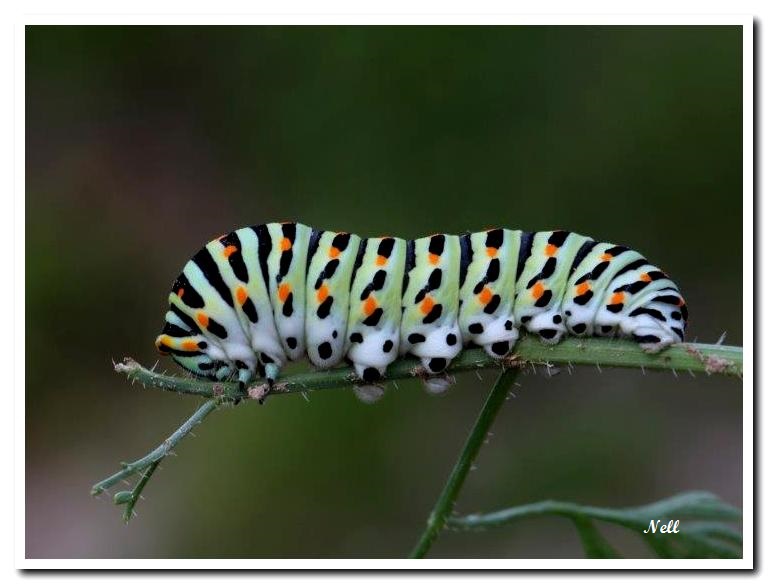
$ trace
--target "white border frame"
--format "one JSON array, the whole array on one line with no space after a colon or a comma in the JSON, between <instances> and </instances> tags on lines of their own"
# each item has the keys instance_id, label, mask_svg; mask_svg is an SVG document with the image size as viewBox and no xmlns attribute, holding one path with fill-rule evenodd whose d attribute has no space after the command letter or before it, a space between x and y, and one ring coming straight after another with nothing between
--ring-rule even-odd
<instances>
[{"instance_id":1,"label":"white border frame","mask_svg":"<svg viewBox=\"0 0 768 584\"><path fill-rule=\"evenodd\" d=\"M14 247L13 290L14 311L13 334L3 340L14 355L14 424L5 425L7 444L15 443L14 538L6 549L13 548L16 568L139 569L414 569L613 569L750 568L754 566L753 549L754 478L753 459L753 356L753 222L753 19L747 16L615 15L515 15L495 13L477 14L360 14L360 5L350 4L359 14L318 14L275 12L260 15L230 14L146 14L142 15L96 14L53 14L59 5L49 2L43 11L17 16L12 38L6 38L4 49L13 42L14 70L14 91L3 96L7 103L13 95L13 103L4 111L13 111L14 155L11 159L14 167L13 234ZM367 560L319 559L303 560L265 559L104 560L100 559L46 560L25 558L25 484L24 418L25 412L24 337L25 309L24 294L25 188L24 133L25 129L24 60L24 24L156 24L348 24L371 24L580 25L737 25L743 27L743 231L744 351L745 355L743 427L744 474L743 478L744 558L740 560L600 560L558 559L536 560L485 559L437 560L379 559ZM131 5L149 12L157 8L152 3L142 1ZM650 7L675 8L671 2L654 2ZM401 2L406 11L415 9L412 5ZM309 10L315 10L314 4L308 3ZM556 3L563 8L570 3Z\"/></svg>"}]
</instances>

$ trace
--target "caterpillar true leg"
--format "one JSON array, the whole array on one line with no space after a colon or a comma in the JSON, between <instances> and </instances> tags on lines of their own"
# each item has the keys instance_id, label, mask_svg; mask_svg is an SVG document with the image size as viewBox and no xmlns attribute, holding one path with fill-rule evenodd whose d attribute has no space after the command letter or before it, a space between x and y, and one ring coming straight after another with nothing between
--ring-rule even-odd
<instances>
[{"instance_id":1,"label":"caterpillar true leg","mask_svg":"<svg viewBox=\"0 0 768 584\"><path fill-rule=\"evenodd\" d=\"M259 361L263 368L263 375L271 387L278 377L282 363L264 353L259 354Z\"/></svg>"},{"instance_id":2,"label":"caterpillar true leg","mask_svg":"<svg viewBox=\"0 0 768 584\"><path fill-rule=\"evenodd\" d=\"M246 385L258 374L272 386L285 362L306 356L317 368L330 368L345 360L352 364L358 376L370 385L357 388L356 393L369 401L383 392L376 384L385 378L387 366L403 354L418 356L427 375L426 386L432 392L444 391L451 379L442 373L467 344L481 345L489 355L501 358L513 351L522 327L545 342L554 344L565 336L630 336L648 351L657 351L683 339L689 313L679 290L666 274L633 250L565 231L526 232L506 229L493 229L459 236L438 234L409 241L390 236L364 239L350 233L315 230L297 223L274 223L238 229L212 241L190 259L173 285L162 333L156 340L156 347L194 375L218 380L235 379Z\"/></svg>"}]
</instances>

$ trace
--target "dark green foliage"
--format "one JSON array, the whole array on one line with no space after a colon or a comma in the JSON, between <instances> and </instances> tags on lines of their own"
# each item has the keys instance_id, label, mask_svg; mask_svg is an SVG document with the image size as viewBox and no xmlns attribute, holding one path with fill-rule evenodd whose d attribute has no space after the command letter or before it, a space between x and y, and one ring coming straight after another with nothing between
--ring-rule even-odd
<instances>
[{"instance_id":1,"label":"dark green foliage","mask_svg":"<svg viewBox=\"0 0 768 584\"><path fill-rule=\"evenodd\" d=\"M448 528L466 530L484 529L506 525L522 519L540 516L555 515L570 519L579 533L586 557L595 558L621 557L618 553L599 532L592 521L599 521L619 525L635 533L661 558L741 558L742 534L730 525L741 521L741 511L708 492L688 492L639 507L619 509L594 507L555 501L545 501L520 506L482 515L473 515L448 519ZM664 524L671 521L680 520L679 533L645 533L652 519Z\"/></svg>"}]
</instances>

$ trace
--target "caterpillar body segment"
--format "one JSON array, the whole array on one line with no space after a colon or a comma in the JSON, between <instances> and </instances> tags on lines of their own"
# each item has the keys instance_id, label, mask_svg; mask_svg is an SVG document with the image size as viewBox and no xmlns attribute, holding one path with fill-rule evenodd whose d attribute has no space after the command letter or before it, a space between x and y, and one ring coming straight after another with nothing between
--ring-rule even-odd
<instances>
[{"instance_id":1,"label":"caterpillar body segment","mask_svg":"<svg viewBox=\"0 0 768 584\"><path fill-rule=\"evenodd\" d=\"M609 285L617 277L646 262L639 253L624 247L606 243L593 242L583 250L584 257L572 272L568 281L563 302L563 309L566 316L566 324L569 334L580 336L600 336L613 334L613 327L602 321L600 326L595 327L597 314L604 302Z\"/></svg>"},{"instance_id":2,"label":"caterpillar body segment","mask_svg":"<svg viewBox=\"0 0 768 584\"><path fill-rule=\"evenodd\" d=\"M299 360L305 353L305 307L307 256L312 228L296 223L267 224L268 236L273 243L267 259L269 293L279 339L289 360Z\"/></svg>"},{"instance_id":3,"label":"caterpillar body segment","mask_svg":"<svg viewBox=\"0 0 768 584\"><path fill-rule=\"evenodd\" d=\"M484 347L488 354L497 358L505 356L511 350L520 335L514 314L515 292L522 231L504 229L494 229L488 231L462 235L462 268L460 272L460 300L459 323L463 344L472 343Z\"/></svg>"},{"instance_id":4,"label":"caterpillar body segment","mask_svg":"<svg viewBox=\"0 0 768 584\"><path fill-rule=\"evenodd\" d=\"M567 280L579 250L591 240L583 236L565 231L552 231L527 235L523 244L524 252L530 248L530 253L526 259L516 285L515 315L516 321L524 325L528 331L538 334L544 343L555 344L567 333L566 316L562 310L562 302L566 289Z\"/></svg>"},{"instance_id":5,"label":"caterpillar body segment","mask_svg":"<svg viewBox=\"0 0 768 584\"><path fill-rule=\"evenodd\" d=\"M361 393L369 400L382 394L374 385L385 377L387 366L403 354L419 356L428 375L441 374L466 345L479 345L499 359L511 352L523 328L547 343L556 343L565 336L628 336L653 353L683 339L688 317L686 303L672 279L634 250L565 231L526 232L499 228L460 235L438 234L410 241L394 237L362 238L350 233L314 230L298 223L272 223L237 230L213 240L190 259L172 286L163 332L156 339L156 347L194 375L218 380L237 379L244 384L259 376L273 382L284 363L307 356L314 366L327 369L347 360L370 387ZM449 376L427 379L431 391L441 392L450 384Z\"/></svg>"},{"instance_id":6,"label":"caterpillar body segment","mask_svg":"<svg viewBox=\"0 0 768 584\"><path fill-rule=\"evenodd\" d=\"M350 291L355 264L361 240L357 235L327 231L313 231L310 242L307 278L305 334L307 355L311 363L317 367L324 368L335 366L342 360L346 352L347 328L350 306Z\"/></svg>"},{"instance_id":7,"label":"caterpillar body segment","mask_svg":"<svg viewBox=\"0 0 768 584\"><path fill-rule=\"evenodd\" d=\"M356 261L350 294L348 324L346 338L346 357L352 363L359 377L369 382L376 382L384 377L387 366L398 358L399 352L402 309L401 302L406 260L406 241L400 238L384 237L364 240L361 244Z\"/></svg>"},{"instance_id":8,"label":"caterpillar body segment","mask_svg":"<svg viewBox=\"0 0 768 584\"><path fill-rule=\"evenodd\" d=\"M461 335L458 323L459 315L459 282L461 259L461 247L459 236L438 234L430 237L420 238L409 244L410 250L406 280L402 300L402 319L400 327L400 355L409 353L421 358L423 366L431 373L441 373L462 350Z\"/></svg>"}]
</instances>

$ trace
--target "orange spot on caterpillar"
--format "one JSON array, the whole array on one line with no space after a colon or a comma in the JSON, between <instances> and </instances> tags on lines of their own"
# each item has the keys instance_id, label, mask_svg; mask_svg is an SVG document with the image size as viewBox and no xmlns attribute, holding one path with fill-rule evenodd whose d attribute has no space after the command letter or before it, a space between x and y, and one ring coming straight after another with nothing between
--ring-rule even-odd
<instances>
[{"instance_id":1,"label":"orange spot on caterpillar","mask_svg":"<svg viewBox=\"0 0 768 584\"><path fill-rule=\"evenodd\" d=\"M640 280L645 282L649 282L652 280L651 276L647 273L642 273L639 277Z\"/></svg>"},{"instance_id":2,"label":"orange spot on caterpillar","mask_svg":"<svg viewBox=\"0 0 768 584\"><path fill-rule=\"evenodd\" d=\"M223 255L228 258L229 256L238 251L237 247L233 245L228 245L223 251Z\"/></svg>"},{"instance_id":3,"label":"orange spot on caterpillar","mask_svg":"<svg viewBox=\"0 0 768 584\"><path fill-rule=\"evenodd\" d=\"M678 307L681 307L685 305L686 304L683 298L681 297L678 302Z\"/></svg>"},{"instance_id":4,"label":"orange spot on caterpillar","mask_svg":"<svg viewBox=\"0 0 768 584\"><path fill-rule=\"evenodd\" d=\"M321 303L327 298L329 294L329 290L327 285L322 285L320 289L317 291L316 295L317 301Z\"/></svg>"},{"instance_id":5,"label":"orange spot on caterpillar","mask_svg":"<svg viewBox=\"0 0 768 584\"><path fill-rule=\"evenodd\" d=\"M557 253L558 247L552 244L547 244L546 248L545 249L545 255L549 257L553 256Z\"/></svg>"},{"instance_id":6,"label":"orange spot on caterpillar","mask_svg":"<svg viewBox=\"0 0 768 584\"><path fill-rule=\"evenodd\" d=\"M498 250L499 249L492 247L487 247L486 250L487 255L492 258L497 256Z\"/></svg>"},{"instance_id":7,"label":"orange spot on caterpillar","mask_svg":"<svg viewBox=\"0 0 768 584\"><path fill-rule=\"evenodd\" d=\"M289 295L291 291L291 286L286 283L282 283L278 288L278 297L281 302L285 302Z\"/></svg>"},{"instance_id":8,"label":"orange spot on caterpillar","mask_svg":"<svg viewBox=\"0 0 768 584\"><path fill-rule=\"evenodd\" d=\"M198 312L197 315L197 320L200 325L206 328L207 328L209 322L209 318L206 314L202 312Z\"/></svg>"},{"instance_id":9,"label":"orange spot on caterpillar","mask_svg":"<svg viewBox=\"0 0 768 584\"><path fill-rule=\"evenodd\" d=\"M366 316L370 316L378 307L378 304L375 299L371 294L363 304L363 311Z\"/></svg>"},{"instance_id":10,"label":"orange spot on caterpillar","mask_svg":"<svg viewBox=\"0 0 768 584\"><path fill-rule=\"evenodd\" d=\"M537 282L533 287L531 293L534 299L538 299L543 295L545 291L545 287L544 286L541 282Z\"/></svg>"},{"instance_id":11,"label":"orange spot on caterpillar","mask_svg":"<svg viewBox=\"0 0 768 584\"><path fill-rule=\"evenodd\" d=\"M177 291L177 296L180 298L182 298L185 290L183 289L185 288L179 288L178 293Z\"/></svg>"},{"instance_id":12,"label":"orange spot on caterpillar","mask_svg":"<svg viewBox=\"0 0 768 584\"><path fill-rule=\"evenodd\" d=\"M586 292L590 290L590 284L587 282L583 282L576 287L576 291L577 295L582 295L586 293Z\"/></svg>"},{"instance_id":13,"label":"orange spot on caterpillar","mask_svg":"<svg viewBox=\"0 0 768 584\"><path fill-rule=\"evenodd\" d=\"M337 258L340 254L341 253L339 249L334 246L332 246L329 250L328 254L330 258Z\"/></svg>"},{"instance_id":14,"label":"orange spot on caterpillar","mask_svg":"<svg viewBox=\"0 0 768 584\"><path fill-rule=\"evenodd\" d=\"M436 255L437 254L430 253L428 257L429 261L432 265L436 265L439 262L440 256Z\"/></svg>"},{"instance_id":15,"label":"orange spot on caterpillar","mask_svg":"<svg viewBox=\"0 0 768 584\"><path fill-rule=\"evenodd\" d=\"M292 243L289 238L283 237L280 243L280 247L282 251L286 251L291 249L292 247Z\"/></svg>"},{"instance_id":16,"label":"orange spot on caterpillar","mask_svg":"<svg viewBox=\"0 0 768 584\"><path fill-rule=\"evenodd\" d=\"M610 304L619 304L623 303L625 296L626 295L622 292L617 292L612 295Z\"/></svg>"},{"instance_id":17,"label":"orange spot on caterpillar","mask_svg":"<svg viewBox=\"0 0 768 584\"><path fill-rule=\"evenodd\" d=\"M613 255L609 253L603 253L600 258L601 260L606 261L610 261L613 257Z\"/></svg>"},{"instance_id":18,"label":"orange spot on caterpillar","mask_svg":"<svg viewBox=\"0 0 768 584\"><path fill-rule=\"evenodd\" d=\"M239 286L236 292L236 297L239 304L242 305L246 302L248 298L247 293L245 288L241 286Z\"/></svg>"},{"instance_id":19,"label":"orange spot on caterpillar","mask_svg":"<svg viewBox=\"0 0 768 584\"><path fill-rule=\"evenodd\" d=\"M478 295L478 299L482 304L487 305L491 300L493 296L492 291L486 285Z\"/></svg>"},{"instance_id":20,"label":"orange spot on caterpillar","mask_svg":"<svg viewBox=\"0 0 768 584\"><path fill-rule=\"evenodd\" d=\"M376 265L379 266L383 266L387 263L388 259L387 257L380 255L378 255L376 259Z\"/></svg>"},{"instance_id":21,"label":"orange spot on caterpillar","mask_svg":"<svg viewBox=\"0 0 768 584\"><path fill-rule=\"evenodd\" d=\"M195 341L187 340L189 341L184 341L180 344L184 350L190 351L194 351L198 349L198 345Z\"/></svg>"},{"instance_id":22,"label":"orange spot on caterpillar","mask_svg":"<svg viewBox=\"0 0 768 584\"><path fill-rule=\"evenodd\" d=\"M422 314L426 315L430 313L435 304L434 300L428 296L420 303L419 307Z\"/></svg>"}]
</instances>

